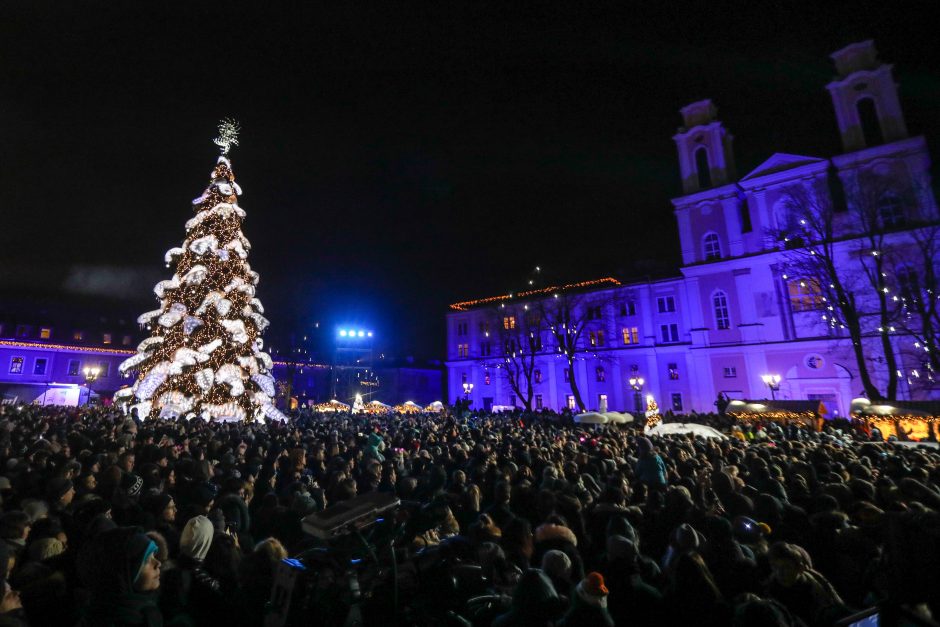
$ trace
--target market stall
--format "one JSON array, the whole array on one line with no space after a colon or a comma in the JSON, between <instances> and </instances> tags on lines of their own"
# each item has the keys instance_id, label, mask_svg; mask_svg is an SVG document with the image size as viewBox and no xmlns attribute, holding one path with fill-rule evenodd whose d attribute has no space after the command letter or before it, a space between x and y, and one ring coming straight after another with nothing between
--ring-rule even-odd
<instances>
[{"instance_id":1,"label":"market stall","mask_svg":"<svg viewBox=\"0 0 940 627\"><path fill-rule=\"evenodd\" d=\"M749 400L731 400L725 411L726 415L740 421L761 422L771 421L786 424L796 424L800 426L808 426L816 430L820 430L827 410L822 402L817 400L763 400L759 401Z\"/></svg>"},{"instance_id":2,"label":"market stall","mask_svg":"<svg viewBox=\"0 0 940 627\"><path fill-rule=\"evenodd\" d=\"M937 440L937 422L940 418L940 401L885 401L875 405L865 397L852 400L851 413L854 419L860 423L863 429L870 433L873 428L877 428L884 439L894 436L901 441Z\"/></svg>"},{"instance_id":3,"label":"market stall","mask_svg":"<svg viewBox=\"0 0 940 627\"><path fill-rule=\"evenodd\" d=\"M424 412L434 413L438 413L442 411L444 407L442 401L434 401L424 408Z\"/></svg>"},{"instance_id":4,"label":"market stall","mask_svg":"<svg viewBox=\"0 0 940 627\"><path fill-rule=\"evenodd\" d=\"M347 412L351 409L350 405L341 402L335 399L330 400L330 401L314 405L313 410L321 412Z\"/></svg>"},{"instance_id":5,"label":"market stall","mask_svg":"<svg viewBox=\"0 0 940 627\"><path fill-rule=\"evenodd\" d=\"M377 400L372 400L364 405L364 412L371 414L381 414L388 413L392 408L388 405Z\"/></svg>"},{"instance_id":6,"label":"market stall","mask_svg":"<svg viewBox=\"0 0 940 627\"><path fill-rule=\"evenodd\" d=\"M395 412L403 414L409 414L420 413L423 409L418 405L411 401L406 401L403 403L395 406L394 409Z\"/></svg>"}]
</instances>

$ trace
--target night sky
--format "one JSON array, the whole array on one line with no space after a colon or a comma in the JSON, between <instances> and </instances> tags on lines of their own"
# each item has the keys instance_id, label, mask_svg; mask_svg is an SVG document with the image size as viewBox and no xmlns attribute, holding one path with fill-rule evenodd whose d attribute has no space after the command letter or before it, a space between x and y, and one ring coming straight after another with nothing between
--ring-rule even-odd
<instances>
[{"instance_id":1,"label":"night sky","mask_svg":"<svg viewBox=\"0 0 940 627\"><path fill-rule=\"evenodd\" d=\"M218 118L233 115L243 126L241 145L231 155L248 216L243 230L254 245L248 261L262 274L259 295L267 308L275 339L319 320L323 329L348 320L373 328L390 354L442 358L447 303L521 288L535 264L561 280L670 274L679 262L677 236L669 199L680 192L673 136L680 123L679 107L710 96L733 135L739 176L776 152L830 156L840 149L826 84L835 74L828 54L854 41L874 37L882 59L894 63L909 129L935 146L940 130L940 48L923 3L850 2L779 6L670 3L492 3L370 3L38 2L4 2L0 19L0 290L114 291L149 308L152 279L164 278L163 252L181 243L193 199L203 191L218 151L212 143Z\"/></svg>"}]
</instances>

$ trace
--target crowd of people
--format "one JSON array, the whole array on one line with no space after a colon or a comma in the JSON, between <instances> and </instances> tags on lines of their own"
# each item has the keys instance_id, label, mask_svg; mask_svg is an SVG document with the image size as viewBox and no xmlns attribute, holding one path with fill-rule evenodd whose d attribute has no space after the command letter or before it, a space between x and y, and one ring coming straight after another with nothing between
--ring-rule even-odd
<instances>
[{"instance_id":1,"label":"crowd of people","mask_svg":"<svg viewBox=\"0 0 940 627\"><path fill-rule=\"evenodd\" d=\"M381 611L385 624L441 624L486 625L830 625L872 606L904 607L926 623L940 612L937 559L940 554L940 459L938 449L872 440L869 433L770 426L746 429L752 436L703 439L680 435L651 439L633 425L582 427L558 416L483 413L395 415L299 414L290 423L246 424L137 420L108 407L76 408L3 405L0 409L0 625L261 625L272 608L271 591L285 558L318 549L318 541L303 531L303 518L374 491L395 495L403 504L389 520L397 529L390 548L394 571L378 566L389 558L369 548L376 573L361 602L365 617ZM307 569L316 577L317 561L310 559ZM401 583L409 572L418 585Z\"/></svg>"}]
</instances>

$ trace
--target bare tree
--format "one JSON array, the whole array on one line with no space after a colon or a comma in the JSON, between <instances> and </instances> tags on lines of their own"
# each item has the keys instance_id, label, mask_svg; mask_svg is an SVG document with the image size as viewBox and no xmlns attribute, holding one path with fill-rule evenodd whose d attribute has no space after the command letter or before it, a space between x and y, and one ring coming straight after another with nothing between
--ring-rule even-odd
<instances>
[{"instance_id":1,"label":"bare tree","mask_svg":"<svg viewBox=\"0 0 940 627\"><path fill-rule=\"evenodd\" d=\"M511 390L521 400L526 411L531 411L534 392L534 382L537 355L542 352L543 320L539 308L530 303L519 303L507 308L504 303L491 311L490 320L499 340L499 348L502 353L502 360L498 366Z\"/></svg>"},{"instance_id":2,"label":"bare tree","mask_svg":"<svg viewBox=\"0 0 940 627\"><path fill-rule=\"evenodd\" d=\"M847 334L865 393L871 400L896 400L900 371L894 338L908 331L901 323L903 319L901 295L893 293L897 281L891 281L896 259L904 250L903 242L910 234L905 215L910 213L913 205L911 189L899 189L895 182L884 177L862 173L853 176L844 184L845 207L837 206L825 181L820 179L807 184L796 184L787 189L784 206L786 217L773 235L787 250L786 263L789 279L801 281L808 304L823 309L822 318L834 335ZM924 254L931 255L938 243L935 237L923 241ZM873 363L885 375L882 387L872 373ZM924 311L927 317L937 312ZM935 331L927 331L932 339Z\"/></svg>"}]
</instances>

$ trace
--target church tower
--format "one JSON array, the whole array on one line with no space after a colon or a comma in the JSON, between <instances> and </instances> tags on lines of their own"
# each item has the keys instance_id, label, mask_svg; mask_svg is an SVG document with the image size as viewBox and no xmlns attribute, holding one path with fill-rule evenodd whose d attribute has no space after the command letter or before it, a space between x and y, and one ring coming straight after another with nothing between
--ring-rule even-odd
<instances>
[{"instance_id":1,"label":"church tower","mask_svg":"<svg viewBox=\"0 0 940 627\"><path fill-rule=\"evenodd\" d=\"M680 110L683 117L684 124L673 138L677 145L683 192L689 194L726 184L734 179L734 167L732 153L732 142L733 138L716 118L717 110L711 100L703 100L688 105Z\"/></svg>"},{"instance_id":2,"label":"church tower","mask_svg":"<svg viewBox=\"0 0 940 627\"><path fill-rule=\"evenodd\" d=\"M833 102L843 146L845 152L851 152L907 138L908 134L898 98L897 87L892 76L892 65L879 62L873 40L869 40L849 45L831 55L839 75L827 86Z\"/></svg>"}]
</instances>

